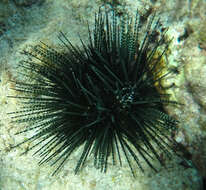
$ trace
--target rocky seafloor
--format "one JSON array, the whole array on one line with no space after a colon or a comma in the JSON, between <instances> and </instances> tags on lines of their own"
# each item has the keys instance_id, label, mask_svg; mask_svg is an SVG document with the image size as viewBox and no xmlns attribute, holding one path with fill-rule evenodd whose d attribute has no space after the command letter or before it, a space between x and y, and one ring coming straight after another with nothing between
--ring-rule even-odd
<instances>
[{"instance_id":1,"label":"rocky seafloor","mask_svg":"<svg viewBox=\"0 0 206 190\"><path fill-rule=\"evenodd\" d=\"M50 0L1 0L0 3L0 190L102 190L165 190L202 190L206 176L206 59L206 1L202 0L144 0L140 1L128 0L58 0L54 1ZM180 66L172 81L175 85L171 88L171 92L177 101L185 105L180 108L167 108L168 112L173 115L180 121L178 130L174 137L181 146L182 155L188 162L184 162L179 158L175 158L171 160L166 160L166 168L154 163L158 169L157 173L146 167L144 174L140 171L136 171L137 177L133 178L130 170L125 160L122 167L109 164L109 169L106 174L101 172L93 167L93 160L86 162L84 169L78 174L74 175L73 169L79 154L79 149L70 157L69 161L58 175L50 176L52 167L46 164L41 166L38 165L39 158L32 155L32 151L22 156L21 153L28 148L30 144L26 144L11 150L12 146L21 140L26 138L26 134L15 135L23 126L11 122L11 117L6 113L14 111L18 108L18 101L14 99L8 99L7 95L16 95L12 88L14 84L10 81L18 78L18 64L22 59L21 51L32 45L36 45L41 41L55 47L60 43L57 37L59 31L63 31L74 45L80 45L80 41L77 33L81 35L82 39L87 40L87 21L90 25L94 25L94 16L100 6L110 9L114 8L120 15L128 14L133 15L137 9L143 14L154 12L160 17L163 25L168 28L167 35L173 39L170 48L170 54L167 59L172 66Z\"/></svg>"}]
</instances>

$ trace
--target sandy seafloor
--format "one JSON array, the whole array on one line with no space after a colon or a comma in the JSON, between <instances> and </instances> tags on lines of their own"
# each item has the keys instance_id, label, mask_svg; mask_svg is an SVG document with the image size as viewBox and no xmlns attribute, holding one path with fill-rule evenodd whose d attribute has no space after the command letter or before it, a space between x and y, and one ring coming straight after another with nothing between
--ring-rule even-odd
<instances>
[{"instance_id":1,"label":"sandy seafloor","mask_svg":"<svg viewBox=\"0 0 206 190\"><path fill-rule=\"evenodd\" d=\"M206 175L206 143L205 139L206 123L205 113L206 87L205 83L206 79L206 10L206 1L202 0L118 0L54 0L1 0L0 3L0 190L201 190L203 182L202 182ZM171 53L168 59L171 65L182 65L178 75L173 80L178 88L173 88L171 92L177 101L184 103L185 107L181 109L167 108L170 113L175 116L181 121L178 132L175 137L178 142L183 145L188 163L183 165L180 158L174 158L171 160L166 160L166 167L162 167L157 163L153 163L159 171L154 173L146 164L144 174L137 167L136 172L137 177L133 178L130 170L125 160L123 160L123 166L113 166L110 160L107 173L102 173L94 167L92 159L87 161L84 168L79 174L75 175L73 170L81 150L78 150L70 157L68 162L60 173L54 177L50 175L53 168L47 164L40 166L37 164L40 159L36 156L32 156L32 151L25 155L19 155L31 145L25 144L12 150L11 147L22 140L27 138L26 134L17 135L13 135L24 127L11 122L11 118L7 113L18 109L18 102L14 99L9 99L7 95L17 95L11 88L15 85L10 81L19 78L17 73L19 61L24 58L19 52L31 45L35 45L42 41L56 47L59 43L57 36L59 31L63 31L74 45L79 45L78 33L81 35L82 39L87 40L87 21L91 26L94 22L94 15L100 5L106 6L108 8L113 7L123 14L133 14L137 8L142 12L150 9L157 12L166 28L169 27L168 36L174 38L170 47Z\"/></svg>"}]
</instances>

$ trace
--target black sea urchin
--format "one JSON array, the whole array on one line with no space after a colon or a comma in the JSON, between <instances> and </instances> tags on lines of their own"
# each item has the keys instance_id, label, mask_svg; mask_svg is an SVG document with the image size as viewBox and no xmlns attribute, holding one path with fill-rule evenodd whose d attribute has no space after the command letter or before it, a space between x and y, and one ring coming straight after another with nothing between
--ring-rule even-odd
<instances>
[{"instance_id":1,"label":"black sea urchin","mask_svg":"<svg viewBox=\"0 0 206 190\"><path fill-rule=\"evenodd\" d=\"M167 114L163 109L163 105L176 104L175 100L170 102L168 94L160 92L159 84L170 72L162 72L166 68L162 64L164 55L170 43L165 40L165 32L159 32L160 22L153 16L148 20L145 29L145 34L140 42L140 33L143 29L141 20L137 14L134 23L130 17L119 19L114 12L110 14L99 11L95 18L95 25L93 31L89 30L89 42L87 46L81 39L82 48L74 46L61 31L59 37L65 49L60 51L43 43L29 51L22 52L30 58L19 65L25 70L22 74L26 77L27 82L20 81L16 82L15 90L25 94L14 98L22 99L25 104L20 111L9 113L13 115L13 121L27 124L27 128L17 134L34 131L34 135L17 145L33 141L33 145L28 150L41 146L34 154L39 154L41 158L40 164L51 161L57 166L54 173L60 170L71 154L82 144L83 148L75 169L76 174L83 165L91 152L93 157L95 166L106 172L109 157L111 156L114 165L118 160L121 166L121 157L124 155L134 176L134 162L143 171L139 158L142 157L151 168L155 169L151 162L152 159L157 159L162 164L160 156L157 152L157 147L169 156L173 150L169 136L171 131L176 129L177 121Z\"/></svg>"}]
</instances>

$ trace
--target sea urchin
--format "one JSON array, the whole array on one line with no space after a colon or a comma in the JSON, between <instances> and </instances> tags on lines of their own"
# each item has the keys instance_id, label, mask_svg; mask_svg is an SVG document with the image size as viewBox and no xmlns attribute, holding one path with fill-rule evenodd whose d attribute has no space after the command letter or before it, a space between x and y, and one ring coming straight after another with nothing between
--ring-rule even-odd
<instances>
[{"instance_id":1,"label":"sea urchin","mask_svg":"<svg viewBox=\"0 0 206 190\"><path fill-rule=\"evenodd\" d=\"M82 47L73 46L64 33L60 32L59 38L65 48L61 51L44 44L33 47L31 51L22 52L30 59L22 61L20 65L23 70L22 74L27 81L17 81L14 89L24 96L9 96L23 100L23 106L20 111L10 113L14 122L27 124L27 128L17 134L33 131L34 135L15 146L15 147L27 142L33 142L29 149L40 147L33 153L41 156L40 164L51 162L57 166L54 173L60 170L73 152L82 145L82 151L75 169L75 174L83 166L89 155L93 157L95 166L106 172L109 157L111 156L113 164L122 163L121 158L124 155L134 176L134 162L143 171L139 158L143 158L149 166L155 170L151 160L156 158L162 165L162 160L157 152L157 148L168 155L171 155L173 142L169 137L171 131L176 129L177 121L165 112L163 106L170 104L177 104L177 102L169 100L169 95L160 90L159 85L171 71L163 72L165 67L162 63L163 57L169 45L169 41L165 40L165 31L158 31L160 27L160 21L155 19L154 15L148 19L145 29L145 34L140 41L140 35L143 29L143 22L138 13L133 21L130 17L119 18L114 12L111 14L100 11L95 17L95 25L93 30L89 29L89 41L87 45L80 39Z\"/></svg>"}]
</instances>

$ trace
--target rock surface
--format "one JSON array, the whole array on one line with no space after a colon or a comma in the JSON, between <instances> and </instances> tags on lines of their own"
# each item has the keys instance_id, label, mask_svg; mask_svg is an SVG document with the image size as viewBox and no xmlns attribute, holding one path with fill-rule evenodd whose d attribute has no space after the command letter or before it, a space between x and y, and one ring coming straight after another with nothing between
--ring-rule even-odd
<instances>
[{"instance_id":1,"label":"rock surface","mask_svg":"<svg viewBox=\"0 0 206 190\"><path fill-rule=\"evenodd\" d=\"M183 1L175 0L146 0L142 1L124 0L118 0L114 1L106 0L60 0L56 1L46 0L42 1L24 0L17 0L13 1L5 0L0 1L0 190L58 190L62 189L69 190L99 190L103 189L122 190L134 190L138 189L151 190L158 190L162 189L173 190L201 190L202 180L200 176L206 178L206 81L206 41L205 30L206 18L205 13L206 5L206 1L198 0ZM42 41L56 47L59 43L57 36L59 31L63 31L75 46L80 44L78 34L79 32L83 40L87 41L87 21L92 26L94 22L94 15L98 10L98 6L104 6L108 9L114 8L120 14L134 14L137 8L143 14L149 12L145 10L156 11L162 21L164 26L169 27L168 36L174 38L170 48L171 54L167 57L171 67L180 66L173 78L168 79L168 84L174 83L174 86L170 90L176 100L184 104L183 106L177 108L171 107L166 108L170 114L180 120L178 133L174 134L174 138L182 145L185 152L184 156L188 159L188 163L183 162L177 158L170 160L166 160L166 168L157 165L158 169L157 173L152 172L147 168L144 174L137 170L137 178L134 180L125 160L122 167L111 165L106 175L93 167L93 162L89 160L81 173L74 175L73 168L78 157L79 150L72 156L58 176L49 176L53 168L48 165L38 166L38 160L39 158L32 156L32 152L25 155L19 155L30 145L26 144L14 149L10 147L26 137L26 135L15 136L14 134L24 126L11 123L11 118L6 114L19 108L18 102L7 98L8 95L15 95L15 92L10 89L15 85L9 81L14 80L19 77L16 71L19 61L22 60L22 56L19 52L31 45L35 45Z\"/></svg>"}]
</instances>

